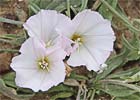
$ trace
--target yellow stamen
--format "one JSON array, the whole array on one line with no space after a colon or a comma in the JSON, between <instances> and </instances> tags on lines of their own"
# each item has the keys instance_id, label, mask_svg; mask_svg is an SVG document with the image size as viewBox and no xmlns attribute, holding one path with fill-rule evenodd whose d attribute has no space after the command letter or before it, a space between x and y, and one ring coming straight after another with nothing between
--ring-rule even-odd
<instances>
[{"instance_id":1,"label":"yellow stamen","mask_svg":"<svg viewBox=\"0 0 140 100\"><path fill-rule=\"evenodd\" d=\"M47 58L43 58L39 60L38 61L38 65L39 69L45 70L49 71L49 64Z\"/></svg>"},{"instance_id":2,"label":"yellow stamen","mask_svg":"<svg viewBox=\"0 0 140 100\"><path fill-rule=\"evenodd\" d=\"M74 35L70 38L75 42L79 44L77 45L82 45L83 41L84 41L82 36L79 34L75 33L76 34L72 34Z\"/></svg>"}]
</instances>

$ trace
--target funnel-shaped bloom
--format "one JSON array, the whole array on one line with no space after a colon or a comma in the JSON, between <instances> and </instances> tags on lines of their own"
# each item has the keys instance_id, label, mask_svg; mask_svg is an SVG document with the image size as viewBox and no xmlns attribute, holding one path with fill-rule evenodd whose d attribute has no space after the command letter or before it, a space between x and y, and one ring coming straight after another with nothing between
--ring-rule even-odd
<instances>
[{"instance_id":1,"label":"funnel-shaped bloom","mask_svg":"<svg viewBox=\"0 0 140 100\"><path fill-rule=\"evenodd\" d=\"M64 51L64 50L59 47L55 46L53 46L47 49L45 48L44 43L42 43L35 38L29 38L29 39L25 41L22 45L20 49L21 54L13 58L12 61L11 65L12 69L16 72L16 78L15 80L17 85L21 87L30 88L36 92L40 90L45 91L52 87L53 86L55 86L64 81L65 77L65 67L63 61L63 60L66 55Z\"/></svg>"},{"instance_id":2,"label":"funnel-shaped bloom","mask_svg":"<svg viewBox=\"0 0 140 100\"><path fill-rule=\"evenodd\" d=\"M86 65L88 70L92 70L96 71L100 70L100 65L104 63L106 61L110 54L113 49L113 43L115 39L114 33L111 27L111 22L105 19L97 12L89 10L84 10L76 15L72 21L72 25L69 26L71 27L64 27L60 26L56 27L58 28L57 32L60 33L61 33L66 36L69 40L66 44L67 44L65 48L68 48L69 45L72 45L74 48L75 44L77 48L73 53L72 51L69 59L67 63L73 66ZM74 42L70 42L71 39Z\"/></svg>"},{"instance_id":3,"label":"funnel-shaped bloom","mask_svg":"<svg viewBox=\"0 0 140 100\"><path fill-rule=\"evenodd\" d=\"M54 46L52 45L56 44L57 38L55 38L59 36L58 35L56 32L56 30L55 30L58 25L65 27L65 25L70 25L67 23L71 23L71 22L70 18L69 18L63 14L61 14L54 10L41 10L39 13L30 17L23 26L24 26L24 27L27 31L29 36L32 37L37 38L41 41L44 41L46 45L46 47L50 46Z\"/></svg>"}]
</instances>

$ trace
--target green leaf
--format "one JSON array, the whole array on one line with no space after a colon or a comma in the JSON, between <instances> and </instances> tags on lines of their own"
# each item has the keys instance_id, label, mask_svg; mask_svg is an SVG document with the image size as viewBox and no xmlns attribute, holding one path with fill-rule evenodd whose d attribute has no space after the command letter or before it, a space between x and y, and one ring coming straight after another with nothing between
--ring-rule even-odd
<instances>
[{"instance_id":1,"label":"green leaf","mask_svg":"<svg viewBox=\"0 0 140 100\"><path fill-rule=\"evenodd\" d=\"M74 94L71 92L62 92L58 93L50 98L50 100L55 100L59 98L67 98L72 96Z\"/></svg>"},{"instance_id":2,"label":"green leaf","mask_svg":"<svg viewBox=\"0 0 140 100\"><path fill-rule=\"evenodd\" d=\"M2 75L2 78L6 85L7 85L11 87L17 88L16 84L15 83L15 72L11 72L7 74L6 73L3 77Z\"/></svg>"},{"instance_id":3,"label":"green leaf","mask_svg":"<svg viewBox=\"0 0 140 100\"><path fill-rule=\"evenodd\" d=\"M132 95L124 97L118 97L113 100L140 100L140 95L134 94L132 94Z\"/></svg>"},{"instance_id":4,"label":"green leaf","mask_svg":"<svg viewBox=\"0 0 140 100\"><path fill-rule=\"evenodd\" d=\"M47 5L46 6L45 10L46 9L50 9L55 10L56 7L65 7L66 10L66 2L65 2L62 0L56 0L58 1L55 0L51 2Z\"/></svg>"},{"instance_id":5,"label":"green leaf","mask_svg":"<svg viewBox=\"0 0 140 100\"><path fill-rule=\"evenodd\" d=\"M22 32L24 33L16 34L5 34L0 36L0 41L14 45L18 46L22 46L21 45L27 38L26 33L25 35L25 31Z\"/></svg>"},{"instance_id":6,"label":"green leaf","mask_svg":"<svg viewBox=\"0 0 140 100\"><path fill-rule=\"evenodd\" d=\"M66 0L55 0L51 2L51 7L50 5L46 7L48 8L45 9L51 9L56 10L56 7L65 7L66 10L67 8L67 4ZM86 0L83 2L80 0L70 0L70 6L74 7L75 9L79 11L82 4L83 3L84 5ZM85 8L85 5L84 6Z\"/></svg>"},{"instance_id":7,"label":"green leaf","mask_svg":"<svg viewBox=\"0 0 140 100\"><path fill-rule=\"evenodd\" d=\"M55 0L40 0L39 7L42 9L46 9L46 6L52 2L57 1ZM34 3L34 0L33 1ZM59 1L60 0L58 0L58 1Z\"/></svg>"},{"instance_id":8,"label":"green leaf","mask_svg":"<svg viewBox=\"0 0 140 100\"><path fill-rule=\"evenodd\" d=\"M105 88L101 90L113 96L118 97L125 97L133 94L137 92L137 91L131 89L123 86L110 84L107 84L104 86Z\"/></svg>"},{"instance_id":9,"label":"green leaf","mask_svg":"<svg viewBox=\"0 0 140 100\"><path fill-rule=\"evenodd\" d=\"M39 12L40 10L41 9L45 9L47 5L52 1L50 0L29 0L29 15L31 16Z\"/></svg>"},{"instance_id":10,"label":"green leaf","mask_svg":"<svg viewBox=\"0 0 140 100\"><path fill-rule=\"evenodd\" d=\"M136 60L140 59L140 55L138 50L132 50L134 51L130 51L130 52L127 56L127 60L129 61Z\"/></svg>"},{"instance_id":11,"label":"green leaf","mask_svg":"<svg viewBox=\"0 0 140 100\"><path fill-rule=\"evenodd\" d=\"M54 87L53 87L48 91L47 92L47 93L58 92L72 92L74 90L72 88L62 84L59 85Z\"/></svg>"},{"instance_id":12,"label":"green leaf","mask_svg":"<svg viewBox=\"0 0 140 100\"><path fill-rule=\"evenodd\" d=\"M33 15L33 14L38 12L39 11L38 8L43 9L57 10L58 12L62 12L66 10L67 8L67 0L30 0L29 6L30 10L29 8L29 14L30 16ZM85 1L83 5L82 4L82 1L80 0L70 0L70 9L72 7L74 10L79 11L81 6L81 4L83 9L84 7L85 9ZM33 8L30 8L31 7Z\"/></svg>"},{"instance_id":13,"label":"green leaf","mask_svg":"<svg viewBox=\"0 0 140 100\"><path fill-rule=\"evenodd\" d=\"M139 33L140 31L140 30L135 27L134 27L132 23L130 23L128 18L121 14L117 11L107 2L105 1L107 0L100 0L113 14L114 15L124 22L125 24L124 25L128 27L131 31L135 33Z\"/></svg>"},{"instance_id":14,"label":"green leaf","mask_svg":"<svg viewBox=\"0 0 140 100\"><path fill-rule=\"evenodd\" d=\"M23 95L18 95L15 89L8 87L7 87L2 79L0 79L0 92L6 96L7 96L15 100L29 100L29 98L30 98L35 94L27 94L29 95L25 94L27 95L21 94Z\"/></svg>"},{"instance_id":15,"label":"green leaf","mask_svg":"<svg viewBox=\"0 0 140 100\"><path fill-rule=\"evenodd\" d=\"M88 80L88 77L81 75L79 75L73 72L74 73L70 73L72 74L68 77L70 78L81 81L84 80Z\"/></svg>"},{"instance_id":16,"label":"green leaf","mask_svg":"<svg viewBox=\"0 0 140 100\"><path fill-rule=\"evenodd\" d=\"M136 92L140 93L140 86L132 84L129 84L124 81L116 80L107 79L105 80L101 80L99 81L103 84L111 84L123 86L136 91Z\"/></svg>"},{"instance_id":17,"label":"green leaf","mask_svg":"<svg viewBox=\"0 0 140 100\"><path fill-rule=\"evenodd\" d=\"M140 71L140 68L139 67L136 67L132 68L128 70L124 71L120 71L115 73L110 74L107 78L118 79L125 79L131 76Z\"/></svg>"},{"instance_id":18,"label":"green leaf","mask_svg":"<svg viewBox=\"0 0 140 100\"><path fill-rule=\"evenodd\" d=\"M77 86L78 87L80 85L78 81L75 79L66 79L64 82L65 85L72 86Z\"/></svg>"},{"instance_id":19,"label":"green leaf","mask_svg":"<svg viewBox=\"0 0 140 100\"><path fill-rule=\"evenodd\" d=\"M35 3L31 3L29 6L30 9L36 14L41 10Z\"/></svg>"},{"instance_id":20,"label":"green leaf","mask_svg":"<svg viewBox=\"0 0 140 100\"><path fill-rule=\"evenodd\" d=\"M27 88L22 88L18 87L16 91L17 91L17 93L24 96L25 94L30 95L34 94L32 90Z\"/></svg>"},{"instance_id":21,"label":"green leaf","mask_svg":"<svg viewBox=\"0 0 140 100\"><path fill-rule=\"evenodd\" d=\"M0 22L3 22L12 24L19 25L23 25L24 22L18 21L13 20L1 17L0 18Z\"/></svg>"},{"instance_id":22,"label":"green leaf","mask_svg":"<svg viewBox=\"0 0 140 100\"><path fill-rule=\"evenodd\" d=\"M136 82L140 81L140 71L138 72L127 79L124 81L129 82Z\"/></svg>"},{"instance_id":23,"label":"green leaf","mask_svg":"<svg viewBox=\"0 0 140 100\"><path fill-rule=\"evenodd\" d=\"M66 9L64 5L60 6L57 6L55 9L56 11L61 12L65 10Z\"/></svg>"},{"instance_id":24,"label":"green leaf","mask_svg":"<svg viewBox=\"0 0 140 100\"><path fill-rule=\"evenodd\" d=\"M2 78L6 86L7 85L9 87L15 88L16 89L16 93L22 94L20 95L22 96L26 95L24 94L31 95L33 94L33 91L29 89L21 88L17 87L15 83L15 72L12 72L8 73L2 76Z\"/></svg>"},{"instance_id":25,"label":"green leaf","mask_svg":"<svg viewBox=\"0 0 140 100\"><path fill-rule=\"evenodd\" d=\"M0 49L0 53L4 52L13 53L19 53L19 51L15 49Z\"/></svg>"},{"instance_id":26,"label":"green leaf","mask_svg":"<svg viewBox=\"0 0 140 100\"><path fill-rule=\"evenodd\" d=\"M16 34L3 34L5 35L1 35L0 38L9 39L13 39L18 38L20 37Z\"/></svg>"},{"instance_id":27,"label":"green leaf","mask_svg":"<svg viewBox=\"0 0 140 100\"><path fill-rule=\"evenodd\" d=\"M133 45L132 46L130 42L129 44L129 41L125 38L124 34L122 34L122 38L124 46L130 50L132 51L133 50L137 50L137 47L136 49Z\"/></svg>"},{"instance_id":28,"label":"green leaf","mask_svg":"<svg viewBox=\"0 0 140 100\"><path fill-rule=\"evenodd\" d=\"M39 8L44 9L45 9L48 4L54 1L55 0L29 0L29 4L32 3L36 4Z\"/></svg>"},{"instance_id":29,"label":"green leaf","mask_svg":"<svg viewBox=\"0 0 140 100\"><path fill-rule=\"evenodd\" d=\"M82 4L80 10L81 11L87 8L87 6L88 0L82 0Z\"/></svg>"},{"instance_id":30,"label":"green leaf","mask_svg":"<svg viewBox=\"0 0 140 100\"><path fill-rule=\"evenodd\" d=\"M12 0L0 0L0 4L6 3Z\"/></svg>"},{"instance_id":31,"label":"green leaf","mask_svg":"<svg viewBox=\"0 0 140 100\"><path fill-rule=\"evenodd\" d=\"M127 14L126 13L119 3L118 2L116 9L118 12L119 13L124 16L127 17Z\"/></svg>"},{"instance_id":32,"label":"green leaf","mask_svg":"<svg viewBox=\"0 0 140 100\"><path fill-rule=\"evenodd\" d=\"M99 12L107 19L112 20L113 16L112 12L110 12L108 8L103 4L102 4L99 9ZM106 0L106 2L108 2L112 8L116 9L116 8L118 1L119 0Z\"/></svg>"},{"instance_id":33,"label":"green leaf","mask_svg":"<svg viewBox=\"0 0 140 100\"><path fill-rule=\"evenodd\" d=\"M133 38L128 41L125 37L124 34L122 36L123 44L125 47L129 52L126 58L127 58L127 62L128 61L138 60L140 58L139 49L139 41L140 41L134 34ZM134 46L134 44L135 44L135 45Z\"/></svg>"}]
</instances>

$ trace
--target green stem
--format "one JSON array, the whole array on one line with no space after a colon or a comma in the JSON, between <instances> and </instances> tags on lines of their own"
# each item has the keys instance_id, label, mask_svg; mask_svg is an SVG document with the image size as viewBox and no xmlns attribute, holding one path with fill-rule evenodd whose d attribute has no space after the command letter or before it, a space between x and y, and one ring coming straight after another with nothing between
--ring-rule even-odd
<instances>
[{"instance_id":1,"label":"green stem","mask_svg":"<svg viewBox=\"0 0 140 100\"><path fill-rule=\"evenodd\" d=\"M113 8L104 0L100 0L110 11L123 21L128 28L130 28L130 30L136 33L139 33L140 31L140 30L134 27L128 20L129 19L124 16L122 16Z\"/></svg>"},{"instance_id":2,"label":"green stem","mask_svg":"<svg viewBox=\"0 0 140 100\"><path fill-rule=\"evenodd\" d=\"M88 1L89 0L82 0L82 4L80 10L81 11L85 9L86 9Z\"/></svg>"},{"instance_id":3,"label":"green stem","mask_svg":"<svg viewBox=\"0 0 140 100\"><path fill-rule=\"evenodd\" d=\"M67 0L67 17L68 15L71 19L70 8L70 0Z\"/></svg>"},{"instance_id":4,"label":"green stem","mask_svg":"<svg viewBox=\"0 0 140 100\"><path fill-rule=\"evenodd\" d=\"M95 0L97 1L93 4L92 9L93 10L95 10L101 5L101 1L99 0Z\"/></svg>"},{"instance_id":5,"label":"green stem","mask_svg":"<svg viewBox=\"0 0 140 100\"><path fill-rule=\"evenodd\" d=\"M73 6L70 6L71 10L73 11L76 16L77 12Z\"/></svg>"},{"instance_id":6,"label":"green stem","mask_svg":"<svg viewBox=\"0 0 140 100\"><path fill-rule=\"evenodd\" d=\"M3 22L12 24L19 25L23 25L24 22L18 21L13 20L1 17L0 18L0 22Z\"/></svg>"},{"instance_id":7,"label":"green stem","mask_svg":"<svg viewBox=\"0 0 140 100\"><path fill-rule=\"evenodd\" d=\"M94 100L94 98L96 91L94 88L92 91L92 94L90 100Z\"/></svg>"},{"instance_id":8,"label":"green stem","mask_svg":"<svg viewBox=\"0 0 140 100\"><path fill-rule=\"evenodd\" d=\"M81 92L81 88L79 86L78 93L76 99L76 100L80 100Z\"/></svg>"}]
</instances>

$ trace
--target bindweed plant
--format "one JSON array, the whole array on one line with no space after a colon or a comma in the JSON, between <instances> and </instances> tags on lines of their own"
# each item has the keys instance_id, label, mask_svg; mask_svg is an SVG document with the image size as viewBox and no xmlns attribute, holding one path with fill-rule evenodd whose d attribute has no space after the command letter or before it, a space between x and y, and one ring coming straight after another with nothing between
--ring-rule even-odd
<instances>
[{"instance_id":1,"label":"bindweed plant","mask_svg":"<svg viewBox=\"0 0 140 100\"><path fill-rule=\"evenodd\" d=\"M28 4L29 10L29 19L25 22L16 21L4 18L0 18L0 21L12 24L23 25L25 29L23 33L18 35L14 34L8 34L0 36L0 41L13 45L15 49L0 49L0 53L5 52L18 53L22 53L12 59L11 67L14 71L11 70L9 73L0 76L0 92L9 97L16 100L24 100L29 99L37 93L37 92L42 93L42 91L48 95L51 100L57 100L62 99L67 100L68 98L72 100L95 100L101 96L107 97L110 100L139 100L140 96L140 69L139 65L133 66L126 70L122 70L123 66L124 66L130 62L135 61L140 62L140 41L139 36L140 28L134 27L134 23L130 22L129 20L120 7L117 0L97 0L93 2L93 9L99 12L87 10L90 0L29 0ZM109 57L111 51L113 51L113 43L115 40L114 32L111 26L111 22L114 29L118 29L117 24L116 26L113 17L117 17L123 24L131 33L132 37L130 39L126 38L123 32L121 36L122 42L122 47L119 52L114 49L114 53ZM19 45L21 47L18 51ZM139 22L139 20L133 20Z\"/></svg>"}]
</instances>

